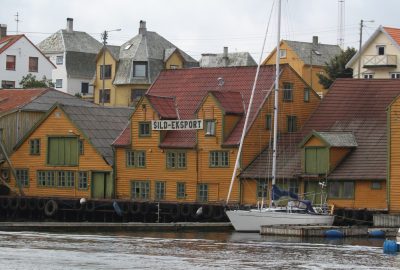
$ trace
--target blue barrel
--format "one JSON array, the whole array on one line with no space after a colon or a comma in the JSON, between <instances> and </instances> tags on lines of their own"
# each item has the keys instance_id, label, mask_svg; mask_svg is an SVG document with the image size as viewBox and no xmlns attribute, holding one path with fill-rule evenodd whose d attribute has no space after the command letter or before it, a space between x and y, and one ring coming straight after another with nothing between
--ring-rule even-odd
<instances>
[{"instance_id":1,"label":"blue barrel","mask_svg":"<svg viewBox=\"0 0 400 270\"><path fill-rule=\"evenodd\" d=\"M394 253L398 252L399 248L397 242L393 240L385 240L383 246L383 252L386 254L394 254Z\"/></svg>"},{"instance_id":2,"label":"blue barrel","mask_svg":"<svg viewBox=\"0 0 400 270\"><path fill-rule=\"evenodd\" d=\"M342 231L336 230L328 230L324 232L325 237L332 238L342 238L344 237L344 233Z\"/></svg>"},{"instance_id":3,"label":"blue barrel","mask_svg":"<svg viewBox=\"0 0 400 270\"><path fill-rule=\"evenodd\" d=\"M370 236L368 237L379 238L384 238L385 236L385 232L382 230L371 230L373 231L369 231L368 235Z\"/></svg>"}]
</instances>

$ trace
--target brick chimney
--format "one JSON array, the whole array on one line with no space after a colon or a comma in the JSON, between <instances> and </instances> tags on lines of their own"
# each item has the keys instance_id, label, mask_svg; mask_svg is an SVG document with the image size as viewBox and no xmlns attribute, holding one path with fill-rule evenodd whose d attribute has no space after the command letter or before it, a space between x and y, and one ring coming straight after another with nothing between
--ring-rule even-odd
<instances>
[{"instance_id":1,"label":"brick chimney","mask_svg":"<svg viewBox=\"0 0 400 270\"><path fill-rule=\"evenodd\" d=\"M7 25L5 24L0 24L0 39L6 37L7 35Z\"/></svg>"},{"instance_id":2,"label":"brick chimney","mask_svg":"<svg viewBox=\"0 0 400 270\"><path fill-rule=\"evenodd\" d=\"M313 45L316 46L318 45L318 36L313 36L312 41Z\"/></svg>"},{"instance_id":3,"label":"brick chimney","mask_svg":"<svg viewBox=\"0 0 400 270\"><path fill-rule=\"evenodd\" d=\"M73 18L67 18L67 26L66 28L67 32L73 32Z\"/></svg>"},{"instance_id":4,"label":"brick chimney","mask_svg":"<svg viewBox=\"0 0 400 270\"><path fill-rule=\"evenodd\" d=\"M139 34L145 35L147 32L146 23L147 22L142 20L140 21Z\"/></svg>"}]
</instances>

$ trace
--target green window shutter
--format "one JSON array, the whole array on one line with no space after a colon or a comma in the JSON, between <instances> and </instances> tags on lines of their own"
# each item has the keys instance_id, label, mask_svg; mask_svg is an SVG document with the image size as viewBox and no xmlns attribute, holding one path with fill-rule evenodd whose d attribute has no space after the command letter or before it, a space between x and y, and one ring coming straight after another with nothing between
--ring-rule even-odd
<instances>
[{"instance_id":1,"label":"green window shutter","mask_svg":"<svg viewBox=\"0 0 400 270\"><path fill-rule=\"evenodd\" d=\"M79 153L78 144L78 139L74 137L52 137L54 138L49 138L48 143L48 163L51 165L69 165L73 166L78 164L78 151Z\"/></svg>"},{"instance_id":2,"label":"green window shutter","mask_svg":"<svg viewBox=\"0 0 400 270\"><path fill-rule=\"evenodd\" d=\"M328 149L326 148L316 148L316 157L317 169L317 173L326 173L328 169Z\"/></svg>"},{"instance_id":3,"label":"green window shutter","mask_svg":"<svg viewBox=\"0 0 400 270\"><path fill-rule=\"evenodd\" d=\"M316 149L314 148L305 148L305 172L308 173L313 174L311 173L316 173L317 168L316 159Z\"/></svg>"}]
</instances>

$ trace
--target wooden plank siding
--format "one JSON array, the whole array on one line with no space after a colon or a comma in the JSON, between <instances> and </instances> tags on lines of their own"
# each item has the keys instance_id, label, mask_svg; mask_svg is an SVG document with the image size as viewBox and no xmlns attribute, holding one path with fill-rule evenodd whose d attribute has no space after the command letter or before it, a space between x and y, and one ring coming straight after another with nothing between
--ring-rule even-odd
<instances>
[{"instance_id":1,"label":"wooden plank siding","mask_svg":"<svg viewBox=\"0 0 400 270\"><path fill-rule=\"evenodd\" d=\"M13 148L18 141L20 139L42 118L45 113L43 112L32 112L16 111L6 115L0 116L0 127L3 131L2 137L3 139L3 143L5 147L8 154L11 154Z\"/></svg>"},{"instance_id":2,"label":"wooden plank siding","mask_svg":"<svg viewBox=\"0 0 400 270\"><path fill-rule=\"evenodd\" d=\"M91 178L90 171L112 171L112 167L105 162L103 158L83 136L79 129L69 120L62 110L56 107L48 116L33 132L11 156L11 161L15 169L29 169L29 187L24 187L25 196L42 196L78 198L84 197L91 198L90 183ZM72 136L76 136L83 141L84 149L83 155L79 155L79 161L77 166L52 166L47 164L47 150L48 138L51 136ZM88 171L88 189L84 190L80 190L77 186L78 180L78 175L75 176L75 187L46 187L38 186L37 173L38 170L51 171L49 170L70 171ZM40 155L30 155L30 139L40 139ZM16 186L15 178L11 177L11 186Z\"/></svg>"},{"instance_id":3,"label":"wooden plank siding","mask_svg":"<svg viewBox=\"0 0 400 270\"><path fill-rule=\"evenodd\" d=\"M389 108L388 112L389 122L389 128L388 149L389 153L388 176L389 181L388 185L389 193L388 191L389 201L389 213L400 213L400 172L399 166L400 162L400 117L399 119L400 112L400 102L399 98L396 98Z\"/></svg>"},{"instance_id":4,"label":"wooden plank siding","mask_svg":"<svg viewBox=\"0 0 400 270\"><path fill-rule=\"evenodd\" d=\"M351 149L347 148L339 147L332 147L331 146L329 155L330 157L330 169L331 171L335 169L338 164L351 152Z\"/></svg>"}]
</instances>

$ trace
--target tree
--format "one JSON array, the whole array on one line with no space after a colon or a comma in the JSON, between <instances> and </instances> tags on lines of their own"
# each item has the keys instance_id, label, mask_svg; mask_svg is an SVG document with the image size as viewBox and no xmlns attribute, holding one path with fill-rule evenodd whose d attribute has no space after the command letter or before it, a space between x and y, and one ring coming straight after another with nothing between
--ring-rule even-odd
<instances>
[{"instance_id":1,"label":"tree","mask_svg":"<svg viewBox=\"0 0 400 270\"><path fill-rule=\"evenodd\" d=\"M43 88L54 87L54 85L52 81L47 79L46 76L43 76L42 80L37 80L35 75L33 75L30 73L25 76L23 76L21 81L20 82L20 86L21 84L22 88Z\"/></svg>"},{"instance_id":2,"label":"tree","mask_svg":"<svg viewBox=\"0 0 400 270\"><path fill-rule=\"evenodd\" d=\"M346 68L345 66L348 62L356 53L356 49L348 47L347 49L340 54L334 57L328 62L324 68L326 75L321 74L317 74L319 79L319 83L323 85L324 89L328 89L336 78L353 78L353 70L350 68Z\"/></svg>"}]
</instances>

